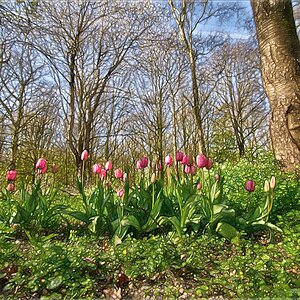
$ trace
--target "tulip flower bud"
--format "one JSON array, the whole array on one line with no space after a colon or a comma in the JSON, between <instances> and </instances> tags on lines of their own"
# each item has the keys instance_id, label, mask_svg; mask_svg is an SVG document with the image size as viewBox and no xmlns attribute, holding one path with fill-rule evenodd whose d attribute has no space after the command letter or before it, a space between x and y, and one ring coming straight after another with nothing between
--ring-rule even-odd
<instances>
[{"instance_id":1,"label":"tulip flower bud","mask_svg":"<svg viewBox=\"0 0 300 300\"><path fill-rule=\"evenodd\" d=\"M190 163L190 158L188 157L190 156L184 155L182 159L181 163L186 165Z\"/></svg>"},{"instance_id":2,"label":"tulip flower bud","mask_svg":"<svg viewBox=\"0 0 300 300\"><path fill-rule=\"evenodd\" d=\"M177 153L176 151L176 156L175 157L176 161L181 162L183 160L184 154L183 152L179 151Z\"/></svg>"},{"instance_id":3,"label":"tulip flower bud","mask_svg":"<svg viewBox=\"0 0 300 300\"><path fill-rule=\"evenodd\" d=\"M84 161L88 160L88 158L89 154L87 150L84 150L81 155L81 160Z\"/></svg>"},{"instance_id":4,"label":"tulip flower bud","mask_svg":"<svg viewBox=\"0 0 300 300\"><path fill-rule=\"evenodd\" d=\"M147 157L145 156L140 159L142 168L146 168L147 167L149 162Z\"/></svg>"},{"instance_id":5,"label":"tulip flower bud","mask_svg":"<svg viewBox=\"0 0 300 300\"><path fill-rule=\"evenodd\" d=\"M184 170L186 174L191 174L191 166L187 164L186 163Z\"/></svg>"},{"instance_id":6,"label":"tulip flower bud","mask_svg":"<svg viewBox=\"0 0 300 300\"><path fill-rule=\"evenodd\" d=\"M38 169L38 174L45 174L47 170L47 163L45 159L44 158L40 158L37 163L36 166L37 171Z\"/></svg>"},{"instance_id":7,"label":"tulip flower bud","mask_svg":"<svg viewBox=\"0 0 300 300\"><path fill-rule=\"evenodd\" d=\"M115 176L118 180L119 179L123 177L123 173L121 169L116 169L115 172Z\"/></svg>"},{"instance_id":8,"label":"tulip flower bud","mask_svg":"<svg viewBox=\"0 0 300 300\"><path fill-rule=\"evenodd\" d=\"M215 181L219 181L220 179L220 175L219 174L215 174L214 177Z\"/></svg>"},{"instance_id":9,"label":"tulip flower bud","mask_svg":"<svg viewBox=\"0 0 300 300\"><path fill-rule=\"evenodd\" d=\"M208 166L208 160L204 154L200 154L202 155L197 155L196 159L196 163L199 168L203 168Z\"/></svg>"},{"instance_id":10,"label":"tulip flower bud","mask_svg":"<svg viewBox=\"0 0 300 300\"><path fill-rule=\"evenodd\" d=\"M107 171L105 169L101 169L101 170L99 174L101 180L105 179L107 175Z\"/></svg>"},{"instance_id":11,"label":"tulip flower bud","mask_svg":"<svg viewBox=\"0 0 300 300\"><path fill-rule=\"evenodd\" d=\"M117 193L118 198L119 197L123 197L125 193L126 192L122 189L120 189Z\"/></svg>"},{"instance_id":12,"label":"tulip flower bud","mask_svg":"<svg viewBox=\"0 0 300 300\"><path fill-rule=\"evenodd\" d=\"M95 164L94 166L93 164L92 170L94 174L100 174L101 170L102 169L100 164Z\"/></svg>"},{"instance_id":13,"label":"tulip flower bud","mask_svg":"<svg viewBox=\"0 0 300 300\"><path fill-rule=\"evenodd\" d=\"M105 165L105 170L108 170L106 171L111 170L112 170L112 168L113 166L111 161L107 161Z\"/></svg>"},{"instance_id":14,"label":"tulip flower bud","mask_svg":"<svg viewBox=\"0 0 300 300\"><path fill-rule=\"evenodd\" d=\"M196 168L193 164L191 167L191 174L194 175L196 174Z\"/></svg>"},{"instance_id":15,"label":"tulip flower bud","mask_svg":"<svg viewBox=\"0 0 300 300\"><path fill-rule=\"evenodd\" d=\"M276 185L276 181L275 176L272 176L270 182L270 187L271 189L275 189Z\"/></svg>"},{"instance_id":16,"label":"tulip flower bud","mask_svg":"<svg viewBox=\"0 0 300 300\"><path fill-rule=\"evenodd\" d=\"M12 192L16 189L15 188L14 182L13 184L12 182L8 184L7 189L8 191Z\"/></svg>"},{"instance_id":17,"label":"tulip flower bud","mask_svg":"<svg viewBox=\"0 0 300 300\"><path fill-rule=\"evenodd\" d=\"M196 187L198 189L196 190L201 190L202 188L202 184L203 183L199 182Z\"/></svg>"},{"instance_id":18,"label":"tulip flower bud","mask_svg":"<svg viewBox=\"0 0 300 300\"><path fill-rule=\"evenodd\" d=\"M245 186L244 186L247 191L249 192L253 192L255 189L255 182L252 180L248 180L245 182Z\"/></svg>"},{"instance_id":19,"label":"tulip flower bud","mask_svg":"<svg viewBox=\"0 0 300 300\"><path fill-rule=\"evenodd\" d=\"M265 192L269 192L270 188L269 181L267 180L265 180L264 189Z\"/></svg>"},{"instance_id":20,"label":"tulip flower bud","mask_svg":"<svg viewBox=\"0 0 300 300\"><path fill-rule=\"evenodd\" d=\"M126 173L124 173L122 179L124 182L125 182L128 177L128 174Z\"/></svg>"},{"instance_id":21,"label":"tulip flower bud","mask_svg":"<svg viewBox=\"0 0 300 300\"><path fill-rule=\"evenodd\" d=\"M6 179L6 180L11 181L15 181L17 176L17 171L15 170L9 170L8 172L7 170Z\"/></svg>"},{"instance_id":22,"label":"tulip flower bud","mask_svg":"<svg viewBox=\"0 0 300 300\"><path fill-rule=\"evenodd\" d=\"M171 155L167 155L169 156L166 156L165 160L165 164L168 166L172 166L173 160L172 156Z\"/></svg>"},{"instance_id":23,"label":"tulip flower bud","mask_svg":"<svg viewBox=\"0 0 300 300\"><path fill-rule=\"evenodd\" d=\"M136 165L138 169L141 169L139 170L143 169L141 160L138 160Z\"/></svg>"},{"instance_id":24,"label":"tulip flower bud","mask_svg":"<svg viewBox=\"0 0 300 300\"><path fill-rule=\"evenodd\" d=\"M207 161L206 169L209 170L212 168L213 164L213 159L212 158L208 158Z\"/></svg>"}]
</instances>

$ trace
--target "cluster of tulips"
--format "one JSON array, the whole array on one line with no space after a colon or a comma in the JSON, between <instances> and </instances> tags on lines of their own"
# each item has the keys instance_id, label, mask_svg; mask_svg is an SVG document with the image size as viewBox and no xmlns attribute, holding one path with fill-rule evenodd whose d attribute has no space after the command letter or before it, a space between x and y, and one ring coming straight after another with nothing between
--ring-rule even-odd
<instances>
[{"instance_id":1,"label":"cluster of tulips","mask_svg":"<svg viewBox=\"0 0 300 300\"><path fill-rule=\"evenodd\" d=\"M191 175L195 175L197 171L197 168L210 170L213 166L213 159L205 156L204 154L198 154L195 160L195 165L192 160L192 159L181 151L178 151L175 156L175 160L177 165L179 164L183 165L183 170L185 174ZM96 176L97 174L101 180L107 179L107 173L113 170L113 165L111 161L107 161L103 168L100 163L93 164L92 171ZM7 189L11 192L15 191L15 181L17 176L17 172L14 167L7 171L6 178L8 185ZM38 174L45 174L47 171L47 162L45 158L40 158L37 162L35 167ZM148 167L149 161L147 157L143 156L137 161L136 166L138 170L142 170ZM114 172L115 178L125 181L127 177L127 173L123 172L119 167ZM245 183L244 188L250 193L255 190L255 181L249 179ZM164 160L166 168L173 166L174 161L172 155L167 155ZM81 159L83 162L89 160L89 152L85 149L81 154ZM51 167L51 171L54 175L57 171L57 167L54 162ZM124 194L124 190L120 189L116 194L121 198ZM275 187L275 178L272 178L270 184L272 189ZM197 189L202 189L202 183L198 181ZM163 170L163 165L157 166L157 170ZM218 181L220 175L216 174L215 176L215 180ZM156 177L154 172L151 181L154 181ZM267 189L267 185L265 183L265 190Z\"/></svg>"}]
</instances>

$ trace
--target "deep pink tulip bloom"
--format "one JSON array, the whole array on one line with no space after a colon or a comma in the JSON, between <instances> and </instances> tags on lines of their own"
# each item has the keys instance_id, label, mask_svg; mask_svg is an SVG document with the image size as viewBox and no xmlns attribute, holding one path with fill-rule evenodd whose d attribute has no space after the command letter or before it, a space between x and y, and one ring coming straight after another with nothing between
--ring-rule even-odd
<instances>
[{"instance_id":1,"label":"deep pink tulip bloom","mask_svg":"<svg viewBox=\"0 0 300 300\"><path fill-rule=\"evenodd\" d=\"M125 193L124 189L120 189L117 193L118 198L119 197L123 197Z\"/></svg>"},{"instance_id":2,"label":"deep pink tulip bloom","mask_svg":"<svg viewBox=\"0 0 300 300\"><path fill-rule=\"evenodd\" d=\"M167 155L165 159L165 164L168 166L172 166L173 162L173 159L171 155Z\"/></svg>"},{"instance_id":3,"label":"deep pink tulip bloom","mask_svg":"<svg viewBox=\"0 0 300 300\"><path fill-rule=\"evenodd\" d=\"M191 174L194 175L196 174L196 168L193 164L191 167Z\"/></svg>"},{"instance_id":4,"label":"deep pink tulip bloom","mask_svg":"<svg viewBox=\"0 0 300 300\"><path fill-rule=\"evenodd\" d=\"M189 156L185 155L184 155L182 159L181 163L187 165L190 163L190 159Z\"/></svg>"},{"instance_id":5,"label":"deep pink tulip bloom","mask_svg":"<svg viewBox=\"0 0 300 300\"><path fill-rule=\"evenodd\" d=\"M206 169L209 170L213 167L213 159L212 158L208 158L207 161Z\"/></svg>"},{"instance_id":6,"label":"deep pink tulip bloom","mask_svg":"<svg viewBox=\"0 0 300 300\"><path fill-rule=\"evenodd\" d=\"M176 161L181 162L183 160L184 154L183 152L179 151L177 153L176 151L176 156L175 157Z\"/></svg>"},{"instance_id":7,"label":"deep pink tulip bloom","mask_svg":"<svg viewBox=\"0 0 300 300\"><path fill-rule=\"evenodd\" d=\"M14 183L10 182L12 183L8 183L7 190L11 192L13 192L15 190L15 186Z\"/></svg>"},{"instance_id":8,"label":"deep pink tulip bloom","mask_svg":"<svg viewBox=\"0 0 300 300\"><path fill-rule=\"evenodd\" d=\"M113 166L111 161L107 161L105 165L105 170L108 170L106 171L111 170L112 170L112 168Z\"/></svg>"},{"instance_id":9,"label":"deep pink tulip bloom","mask_svg":"<svg viewBox=\"0 0 300 300\"><path fill-rule=\"evenodd\" d=\"M255 189L255 181L251 180L247 180L245 183L244 188L249 192L253 192Z\"/></svg>"},{"instance_id":10,"label":"deep pink tulip bloom","mask_svg":"<svg viewBox=\"0 0 300 300\"><path fill-rule=\"evenodd\" d=\"M140 159L142 167L142 168L146 168L147 167L149 162L147 157L145 156Z\"/></svg>"},{"instance_id":11,"label":"deep pink tulip bloom","mask_svg":"<svg viewBox=\"0 0 300 300\"><path fill-rule=\"evenodd\" d=\"M136 165L138 169L141 169L139 170L143 169L141 160L138 160Z\"/></svg>"},{"instance_id":12,"label":"deep pink tulip bloom","mask_svg":"<svg viewBox=\"0 0 300 300\"><path fill-rule=\"evenodd\" d=\"M6 179L6 180L11 181L15 181L17 176L17 171L15 170L9 170L8 172L7 170Z\"/></svg>"},{"instance_id":13,"label":"deep pink tulip bloom","mask_svg":"<svg viewBox=\"0 0 300 300\"><path fill-rule=\"evenodd\" d=\"M187 164L186 163L184 170L186 174L191 174L191 166Z\"/></svg>"},{"instance_id":14,"label":"deep pink tulip bloom","mask_svg":"<svg viewBox=\"0 0 300 300\"><path fill-rule=\"evenodd\" d=\"M121 169L116 169L115 172L115 176L118 180L119 179L123 177L123 173Z\"/></svg>"},{"instance_id":15,"label":"deep pink tulip bloom","mask_svg":"<svg viewBox=\"0 0 300 300\"><path fill-rule=\"evenodd\" d=\"M202 188L202 184L203 183L199 182L196 187L198 189L196 190L201 190Z\"/></svg>"},{"instance_id":16,"label":"deep pink tulip bloom","mask_svg":"<svg viewBox=\"0 0 300 300\"><path fill-rule=\"evenodd\" d=\"M47 163L45 159L44 158L40 158L37 163L36 166L37 171L38 169L38 174L45 174L47 170Z\"/></svg>"},{"instance_id":17,"label":"deep pink tulip bloom","mask_svg":"<svg viewBox=\"0 0 300 300\"><path fill-rule=\"evenodd\" d=\"M38 174L45 174L47 170L47 166L44 167L40 169L38 169Z\"/></svg>"},{"instance_id":18,"label":"deep pink tulip bloom","mask_svg":"<svg viewBox=\"0 0 300 300\"><path fill-rule=\"evenodd\" d=\"M84 150L81 155L81 160L84 161L88 160L89 154L87 150Z\"/></svg>"},{"instance_id":19,"label":"deep pink tulip bloom","mask_svg":"<svg viewBox=\"0 0 300 300\"><path fill-rule=\"evenodd\" d=\"M45 159L44 158L40 158L37 162L36 165L36 169L42 169L46 167L47 163Z\"/></svg>"},{"instance_id":20,"label":"deep pink tulip bloom","mask_svg":"<svg viewBox=\"0 0 300 300\"><path fill-rule=\"evenodd\" d=\"M197 155L196 159L196 163L199 168L202 168L207 167L208 161L208 160L204 154L200 154L202 155Z\"/></svg>"},{"instance_id":21,"label":"deep pink tulip bloom","mask_svg":"<svg viewBox=\"0 0 300 300\"><path fill-rule=\"evenodd\" d=\"M93 164L92 170L94 174L100 174L101 170L102 169L100 164L95 164L94 166Z\"/></svg>"},{"instance_id":22,"label":"deep pink tulip bloom","mask_svg":"<svg viewBox=\"0 0 300 300\"><path fill-rule=\"evenodd\" d=\"M100 178L101 179L102 179L106 178L107 174L107 171L105 169L101 169L99 174Z\"/></svg>"}]
</instances>

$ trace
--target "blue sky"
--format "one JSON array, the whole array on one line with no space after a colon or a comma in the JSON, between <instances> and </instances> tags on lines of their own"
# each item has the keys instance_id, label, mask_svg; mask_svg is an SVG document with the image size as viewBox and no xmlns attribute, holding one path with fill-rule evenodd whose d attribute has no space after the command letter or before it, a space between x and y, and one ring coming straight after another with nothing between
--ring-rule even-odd
<instances>
[{"instance_id":1,"label":"blue sky","mask_svg":"<svg viewBox=\"0 0 300 300\"><path fill-rule=\"evenodd\" d=\"M207 24L203 25L201 26L203 26L201 31L208 34L212 32L221 32L226 35L230 35L230 37L240 39L246 39L249 37L249 33L245 27L244 29L244 24L237 22L237 19L233 18L232 19L227 21L227 22L222 24L222 26L215 20L210 20ZM213 2L218 3L233 3L233 4L237 3L243 8L244 8L242 15L239 16L241 17L245 17L252 18L252 11L251 7L250 0L241 0L237 1L223 0L213 0Z\"/></svg>"}]
</instances>

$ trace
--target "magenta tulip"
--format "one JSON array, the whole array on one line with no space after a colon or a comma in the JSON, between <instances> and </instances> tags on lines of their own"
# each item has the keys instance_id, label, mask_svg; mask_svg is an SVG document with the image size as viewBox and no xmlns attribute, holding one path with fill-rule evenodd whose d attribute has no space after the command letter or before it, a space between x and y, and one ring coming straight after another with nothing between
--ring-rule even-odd
<instances>
[{"instance_id":1,"label":"magenta tulip","mask_svg":"<svg viewBox=\"0 0 300 300\"><path fill-rule=\"evenodd\" d=\"M13 192L15 189L15 187L14 183L9 183L7 187L7 190L11 192Z\"/></svg>"},{"instance_id":2,"label":"magenta tulip","mask_svg":"<svg viewBox=\"0 0 300 300\"><path fill-rule=\"evenodd\" d=\"M173 159L171 155L167 155L165 159L165 164L168 166L172 166L173 162Z\"/></svg>"},{"instance_id":3,"label":"magenta tulip","mask_svg":"<svg viewBox=\"0 0 300 300\"><path fill-rule=\"evenodd\" d=\"M149 162L147 157L145 156L140 159L143 169L144 168L146 168L147 167Z\"/></svg>"},{"instance_id":4,"label":"magenta tulip","mask_svg":"<svg viewBox=\"0 0 300 300\"><path fill-rule=\"evenodd\" d=\"M17 171L15 170L9 170L8 172L7 170L6 179L6 180L11 181L15 181L17 176Z\"/></svg>"},{"instance_id":5,"label":"magenta tulip","mask_svg":"<svg viewBox=\"0 0 300 300\"><path fill-rule=\"evenodd\" d=\"M202 168L207 167L208 163L208 160L204 154L200 154L202 155L197 155L196 159L196 163L199 168Z\"/></svg>"},{"instance_id":6,"label":"magenta tulip","mask_svg":"<svg viewBox=\"0 0 300 300\"><path fill-rule=\"evenodd\" d=\"M107 161L105 165L105 170L108 170L106 171L111 170L112 170L112 168L113 166L111 161Z\"/></svg>"},{"instance_id":7,"label":"magenta tulip","mask_svg":"<svg viewBox=\"0 0 300 300\"><path fill-rule=\"evenodd\" d=\"M119 197L123 197L125 193L126 192L122 189L120 189L117 193L118 198Z\"/></svg>"},{"instance_id":8,"label":"magenta tulip","mask_svg":"<svg viewBox=\"0 0 300 300\"><path fill-rule=\"evenodd\" d=\"M100 174L101 170L102 169L100 164L95 164L94 166L93 164L92 170L94 174Z\"/></svg>"},{"instance_id":9,"label":"magenta tulip","mask_svg":"<svg viewBox=\"0 0 300 300\"><path fill-rule=\"evenodd\" d=\"M176 151L176 156L175 157L176 161L181 162L183 160L184 154L183 152L179 151L177 153Z\"/></svg>"},{"instance_id":10,"label":"magenta tulip","mask_svg":"<svg viewBox=\"0 0 300 300\"><path fill-rule=\"evenodd\" d=\"M182 159L181 163L186 165L190 163L190 158L188 157L190 156L184 155Z\"/></svg>"},{"instance_id":11,"label":"magenta tulip","mask_svg":"<svg viewBox=\"0 0 300 300\"><path fill-rule=\"evenodd\" d=\"M196 174L196 168L193 164L191 167L191 174L194 175Z\"/></svg>"},{"instance_id":12,"label":"magenta tulip","mask_svg":"<svg viewBox=\"0 0 300 300\"><path fill-rule=\"evenodd\" d=\"M198 189L196 190L201 190L202 188L202 184L203 183L199 182L196 187Z\"/></svg>"},{"instance_id":13,"label":"magenta tulip","mask_svg":"<svg viewBox=\"0 0 300 300\"><path fill-rule=\"evenodd\" d=\"M46 167L47 163L45 159L44 158L40 158L37 162L36 165L36 169L44 169Z\"/></svg>"},{"instance_id":14,"label":"magenta tulip","mask_svg":"<svg viewBox=\"0 0 300 300\"><path fill-rule=\"evenodd\" d=\"M244 188L249 192L253 192L255 189L255 181L251 180L247 180L245 183Z\"/></svg>"},{"instance_id":15,"label":"magenta tulip","mask_svg":"<svg viewBox=\"0 0 300 300\"><path fill-rule=\"evenodd\" d=\"M143 169L141 160L138 160L136 165L138 169L141 169L139 170Z\"/></svg>"},{"instance_id":16,"label":"magenta tulip","mask_svg":"<svg viewBox=\"0 0 300 300\"><path fill-rule=\"evenodd\" d=\"M212 158L208 158L207 161L206 169L209 170L212 168L213 164L213 159Z\"/></svg>"},{"instance_id":17,"label":"magenta tulip","mask_svg":"<svg viewBox=\"0 0 300 300\"><path fill-rule=\"evenodd\" d=\"M191 174L191 166L187 164L186 163L184 170L186 174Z\"/></svg>"},{"instance_id":18,"label":"magenta tulip","mask_svg":"<svg viewBox=\"0 0 300 300\"><path fill-rule=\"evenodd\" d=\"M81 160L84 161L88 160L88 158L89 154L87 150L84 150L81 155Z\"/></svg>"},{"instance_id":19,"label":"magenta tulip","mask_svg":"<svg viewBox=\"0 0 300 300\"><path fill-rule=\"evenodd\" d=\"M123 177L123 173L121 169L116 169L115 172L115 176L117 179L121 179Z\"/></svg>"},{"instance_id":20,"label":"magenta tulip","mask_svg":"<svg viewBox=\"0 0 300 300\"><path fill-rule=\"evenodd\" d=\"M100 178L101 179L105 179L107 175L107 171L105 169L101 169L99 174Z\"/></svg>"}]
</instances>

